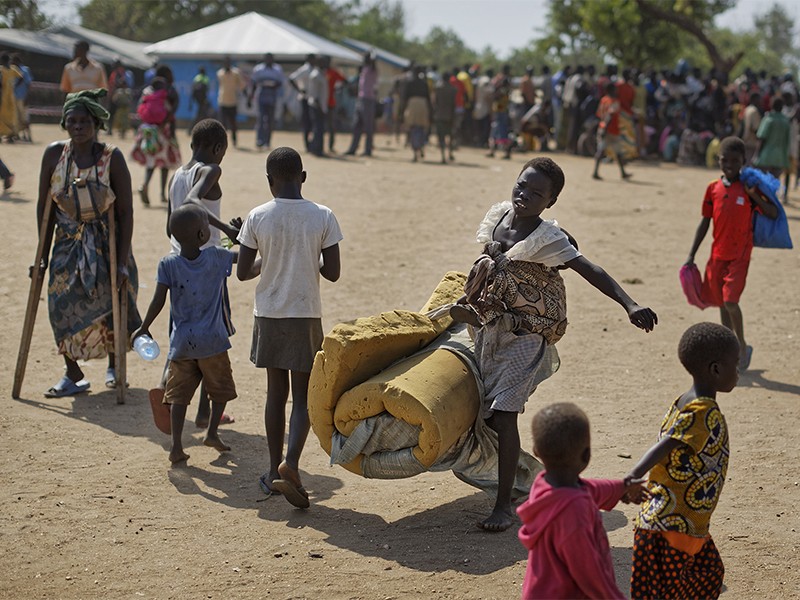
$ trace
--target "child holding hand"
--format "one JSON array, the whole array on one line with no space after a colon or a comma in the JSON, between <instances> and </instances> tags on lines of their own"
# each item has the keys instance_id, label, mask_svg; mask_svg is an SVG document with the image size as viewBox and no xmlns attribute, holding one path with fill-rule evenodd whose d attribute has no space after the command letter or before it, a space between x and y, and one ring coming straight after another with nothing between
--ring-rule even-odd
<instances>
[{"instance_id":1,"label":"child holding hand","mask_svg":"<svg viewBox=\"0 0 800 600\"><path fill-rule=\"evenodd\" d=\"M634 302L612 277L601 268L582 256L556 221L543 220L540 215L545 209L554 205L564 185L564 173L551 158L537 157L524 165L512 190L511 200L493 205L479 227L477 239L485 244L484 253L473 266L465 286L465 296L449 311L454 320L475 325L475 355L485 390L484 416L488 425L499 434L499 478L497 499L491 515L477 525L485 530L494 532L507 530L512 524L511 496L520 449L517 419L529 397L539 383L554 373L559 364L554 345L566 331L566 294L559 268L571 268L596 288L624 308L632 324L648 332L654 328L658 318L653 311Z\"/></svg>"},{"instance_id":2,"label":"child holding hand","mask_svg":"<svg viewBox=\"0 0 800 600\"><path fill-rule=\"evenodd\" d=\"M180 244L180 254L170 254L160 260L157 273L157 285L149 308L141 327L132 335L132 341L142 335L150 335L149 327L162 309L169 290L173 325L170 341L169 363L164 402L171 405L171 424L172 446L168 459L174 464L186 461L190 456L184 452L181 438L187 408L201 380L211 401L211 412L204 444L223 452L231 449L220 438L217 431L227 402L237 397L227 350L231 347L223 316L223 283L231 273L236 253L214 246L201 249L211 236L207 213L193 204L187 204L175 210L170 217L170 229Z\"/></svg>"},{"instance_id":3,"label":"child holding hand","mask_svg":"<svg viewBox=\"0 0 800 600\"><path fill-rule=\"evenodd\" d=\"M639 503L647 495L641 481L629 476L622 480L584 479L579 476L589 464L591 453L589 419L579 407L571 403L556 403L543 408L533 417L532 426L534 445L533 452L544 464L545 470L537 475L528 500L517 509L523 524L519 531L519 539L529 552L522 594L523 600L538 598L592 598L625 599L616 583L608 540L599 510L612 510L618 501Z\"/></svg>"},{"instance_id":4,"label":"child holding hand","mask_svg":"<svg viewBox=\"0 0 800 600\"><path fill-rule=\"evenodd\" d=\"M720 555L709 533L710 519L718 503L726 475L730 453L727 425L716 399L718 393L729 393L738 382L739 345L736 335L726 326L705 322L690 327L679 341L678 358L694 380L691 388L672 403L662 421L658 441L641 459L627 477L637 479L649 473L648 487L650 497L644 502L635 523L631 586L631 597L638 599L685 598L718 598L722 588L724 568Z\"/></svg>"}]
</instances>

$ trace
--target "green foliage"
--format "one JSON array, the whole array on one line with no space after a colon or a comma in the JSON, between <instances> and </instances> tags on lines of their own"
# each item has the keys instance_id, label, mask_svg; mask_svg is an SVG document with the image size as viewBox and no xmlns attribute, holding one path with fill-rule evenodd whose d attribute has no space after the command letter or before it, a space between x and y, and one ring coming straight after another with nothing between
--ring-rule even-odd
<instances>
[{"instance_id":1,"label":"green foliage","mask_svg":"<svg viewBox=\"0 0 800 600\"><path fill-rule=\"evenodd\" d=\"M37 0L0 0L0 27L5 28L9 28L31 30L37 30L45 28L51 24L49 18L40 11Z\"/></svg>"},{"instance_id":2,"label":"green foliage","mask_svg":"<svg viewBox=\"0 0 800 600\"><path fill-rule=\"evenodd\" d=\"M442 71L453 67L475 62L476 54L473 50L469 49L456 32L451 29L444 29L440 27L433 27L426 37L421 40L414 40L407 49L405 56L420 64L437 64Z\"/></svg>"},{"instance_id":3,"label":"green foliage","mask_svg":"<svg viewBox=\"0 0 800 600\"><path fill-rule=\"evenodd\" d=\"M402 56L407 48L408 44L405 38L405 14L400 2L393 3L388 0L380 0L362 9L362 3L358 0L345 7L350 12L342 29L340 37L349 37L384 49Z\"/></svg>"},{"instance_id":4,"label":"green foliage","mask_svg":"<svg viewBox=\"0 0 800 600\"><path fill-rule=\"evenodd\" d=\"M173 37L247 12L254 11L280 18L325 37L329 37L343 25L345 17L336 5L320 0L294 0L290 2L265 2L258 0L91 0L79 9L83 26L127 39L139 41L157 41Z\"/></svg>"}]
</instances>

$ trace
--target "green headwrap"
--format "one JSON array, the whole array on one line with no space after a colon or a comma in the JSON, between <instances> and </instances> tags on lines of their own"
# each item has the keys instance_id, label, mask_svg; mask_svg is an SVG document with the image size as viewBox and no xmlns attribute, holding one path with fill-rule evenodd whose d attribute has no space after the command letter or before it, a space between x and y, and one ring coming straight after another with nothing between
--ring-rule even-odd
<instances>
[{"instance_id":1,"label":"green headwrap","mask_svg":"<svg viewBox=\"0 0 800 600\"><path fill-rule=\"evenodd\" d=\"M107 90L103 88L87 90L68 94L65 100L62 111L61 127L66 130L66 116L69 111L79 106L84 108L91 116L98 120L100 129L106 129L106 123L110 116L109 112L105 108L98 100L107 95Z\"/></svg>"}]
</instances>

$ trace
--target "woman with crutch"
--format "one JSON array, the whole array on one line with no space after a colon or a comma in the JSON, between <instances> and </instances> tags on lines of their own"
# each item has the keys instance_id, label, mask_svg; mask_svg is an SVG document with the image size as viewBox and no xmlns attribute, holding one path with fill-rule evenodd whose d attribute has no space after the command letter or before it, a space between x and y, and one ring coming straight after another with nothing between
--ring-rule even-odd
<instances>
[{"instance_id":1,"label":"woman with crutch","mask_svg":"<svg viewBox=\"0 0 800 600\"><path fill-rule=\"evenodd\" d=\"M97 129L105 129L109 114L98 100L107 94L103 88L69 94L63 106L61 125L68 133L69 140L51 143L44 152L40 173L37 217L40 228L40 275L47 266L47 252L54 235L52 254L49 262L48 311L59 354L63 355L66 366L65 376L45 392L46 397L71 396L88 390L90 385L77 361L108 357L105 385L111 389L127 383L118 381L115 360L115 330L123 330L116 344L116 353L128 351L128 334L140 326L141 320L135 304L138 287L137 269L131 251L133 222L131 180L124 156L115 146L97 141ZM127 312L127 328L119 323ZM41 227L47 213L48 227Z\"/></svg>"}]
</instances>

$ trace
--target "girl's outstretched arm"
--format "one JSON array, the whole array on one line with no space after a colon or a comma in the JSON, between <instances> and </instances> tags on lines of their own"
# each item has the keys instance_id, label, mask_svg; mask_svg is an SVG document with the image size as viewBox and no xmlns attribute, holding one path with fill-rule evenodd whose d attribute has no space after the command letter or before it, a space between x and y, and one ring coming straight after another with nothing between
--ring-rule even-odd
<instances>
[{"instance_id":1,"label":"girl's outstretched arm","mask_svg":"<svg viewBox=\"0 0 800 600\"><path fill-rule=\"evenodd\" d=\"M649 308L638 305L621 287L618 283L599 266L591 262L584 256L579 256L565 263L567 267L575 271L598 290L622 306L626 311L632 324L648 332L652 330L657 322L657 314Z\"/></svg>"}]
</instances>

